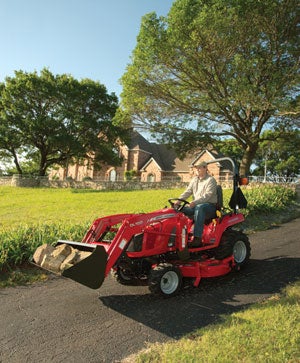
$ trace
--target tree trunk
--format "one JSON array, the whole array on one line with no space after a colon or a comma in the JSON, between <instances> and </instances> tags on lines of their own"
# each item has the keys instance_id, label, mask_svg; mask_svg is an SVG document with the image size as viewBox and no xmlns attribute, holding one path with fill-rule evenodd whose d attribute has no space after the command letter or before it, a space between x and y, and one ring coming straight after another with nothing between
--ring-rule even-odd
<instances>
[{"instance_id":1,"label":"tree trunk","mask_svg":"<svg viewBox=\"0 0 300 363\"><path fill-rule=\"evenodd\" d=\"M39 176L45 176L47 168L47 156L42 154L41 152L41 156L39 170Z\"/></svg>"},{"instance_id":2,"label":"tree trunk","mask_svg":"<svg viewBox=\"0 0 300 363\"><path fill-rule=\"evenodd\" d=\"M250 144L252 145L247 145L246 150L245 148L244 152L239 169L239 175L241 176L245 176L249 175L250 169L250 167L255 156L258 148L258 144Z\"/></svg>"},{"instance_id":3,"label":"tree trunk","mask_svg":"<svg viewBox=\"0 0 300 363\"><path fill-rule=\"evenodd\" d=\"M16 154L15 150L11 150L12 156L13 154L14 163L18 172L18 174L22 175L23 173L21 167L19 163L17 154Z\"/></svg>"}]
</instances>

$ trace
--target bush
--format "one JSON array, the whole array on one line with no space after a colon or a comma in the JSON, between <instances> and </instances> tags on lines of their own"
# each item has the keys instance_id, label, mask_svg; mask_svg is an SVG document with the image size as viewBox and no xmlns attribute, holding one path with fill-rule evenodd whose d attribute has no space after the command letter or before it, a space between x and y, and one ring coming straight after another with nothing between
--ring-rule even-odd
<instances>
[{"instance_id":1,"label":"bush","mask_svg":"<svg viewBox=\"0 0 300 363\"><path fill-rule=\"evenodd\" d=\"M0 232L0 271L9 270L28 261L31 257L38 246L42 244L55 244L58 239L68 240L81 241L90 223L83 223L82 225L48 224L29 226L19 226L18 228Z\"/></svg>"},{"instance_id":2,"label":"bush","mask_svg":"<svg viewBox=\"0 0 300 363\"><path fill-rule=\"evenodd\" d=\"M243 191L245 196L248 200L247 213L262 213L279 212L283 210L289 206L294 201L296 197L296 193L293 189L286 187L277 185L273 186L269 185L270 186L261 186Z\"/></svg>"},{"instance_id":3,"label":"bush","mask_svg":"<svg viewBox=\"0 0 300 363\"><path fill-rule=\"evenodd\" d=\"M87 176L86 176L81 180L84 181L93 181L93 179L91 177Z\"/></svg>"},{"instance_id":4,"label":"bush","mask_svg":"<svg viewBox=\"0 0 300 363\"><path fill-rule=\"evenodd\" d=\"M137 171L135 170L128 170L130 171L125 171L124 176L125 176L125 180L128 181L133 180L135 179L137 175Z\"/></svg>"}]
</instances>

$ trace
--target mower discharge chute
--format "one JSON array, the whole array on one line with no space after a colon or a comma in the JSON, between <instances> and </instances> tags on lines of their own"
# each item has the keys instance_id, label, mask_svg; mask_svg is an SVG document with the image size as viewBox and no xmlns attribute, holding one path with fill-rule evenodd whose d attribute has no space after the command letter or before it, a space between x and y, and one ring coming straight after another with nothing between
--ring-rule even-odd
<instances>
[{"instance_id":1,"label":"mower discharge chute","mask_svg":"<svg viewBox=\"0 0 300 363\"><path fill-rule=\"evenodd\" d=\"M195 248L189 246L193 239L194 220L180 211L187 201L179 200L182 204L177 208L177 199L169 199L170 206L150 213L126 214L119 214L96 219L89 229L81 242L77 242L60 240L50 251L50 258L40 245L41 252L37 250L33 258L36 264L53 272L51 263L47 265L47 257L50 262L55 261L55 254L67 250L69 254L62 257L60 266L56 271L65 276L93 289L99 288L110 272L118 282L124 285L148 285L151 292L165 296L172 296L179 292L184 278L190 278L193 282L193 286L197 287L202 278L221 276L228 273L233 269L238 269L249 261L251 247L248 238L244 233L233 228L238 224L244 221L244 215L239 212L239 208L246 208L247 202L239 186L239 178L233 161L229 158L222 158L207 162L208 164L224 160L231 161L234 170L233 193L230 202L231 210L224 210L220 205L215 218L205 222L202 238L202 246ZM80 254L84 254L85 258L80 258Z\"/></svg>"}]
</instances>

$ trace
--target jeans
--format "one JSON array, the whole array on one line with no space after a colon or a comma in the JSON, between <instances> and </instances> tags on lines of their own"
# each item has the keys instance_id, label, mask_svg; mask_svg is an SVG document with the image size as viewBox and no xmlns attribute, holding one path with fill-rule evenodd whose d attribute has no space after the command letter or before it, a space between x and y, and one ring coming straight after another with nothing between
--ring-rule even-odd
<instances>
[{"instance_id":1,"label":"jeans","mask_svg":"<svg viewBox=\"0 0 300 363\"><path fill-rule=\"evenodd\" d=\"M214 218L216 215L216 205L211 203L203 203L197 205L193 208L188 207L184 207L182 210L183 213L188 216L194 216L194 223L195 221L194 230L194 236L198 237L202 237L203 229L205 220L207 219Z\"/></svg>"}]
</instances>

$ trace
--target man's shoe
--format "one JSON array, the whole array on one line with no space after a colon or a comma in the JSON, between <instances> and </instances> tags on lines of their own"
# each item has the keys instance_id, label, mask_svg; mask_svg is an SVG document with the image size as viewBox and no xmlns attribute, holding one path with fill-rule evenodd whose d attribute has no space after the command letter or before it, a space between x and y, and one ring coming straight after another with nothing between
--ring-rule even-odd
<instances>
[{"instance_id":1,"label":"man's shoe","mask_svg":"<svg viewBox=\"0 0 300 363\"><path fill-rule=\"evenodd\" d=\"M177 251L177 255L180 260L185 261L186 261L190 259L190 251L189 253L188 248L187 246L181 251Z\"/></svg>"},{"instance_id":2,"label":"man's shoe","mask_svg":"<svg viewBox=\"0 0 300 363\"><path fill-rule=\"evenodd\" d=\"M188 245L191 247L201 247L202 245L202 241L201 237L194 237L193 241Z\"/></svg>"}]
</instances>

